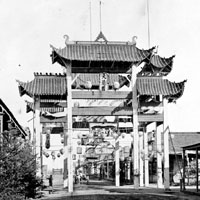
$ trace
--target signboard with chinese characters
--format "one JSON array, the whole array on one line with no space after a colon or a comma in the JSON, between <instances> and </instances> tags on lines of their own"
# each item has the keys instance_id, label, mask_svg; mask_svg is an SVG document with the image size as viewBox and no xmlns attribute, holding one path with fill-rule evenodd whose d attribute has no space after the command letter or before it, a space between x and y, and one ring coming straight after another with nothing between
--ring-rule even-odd
<instances>
[{"instance_id":1,"label":"signboard with chinese characters","mask_svg":"<svg viewBox=\"0 0 200 200\"><path fill-rule=\"evenodd\" d=\"M113 137L113 134L117 132L117 123L110 123L106 122L104 123L90 123L90 132L93 136L93 138L98 138Z\"/></svg>"}]
</instances>

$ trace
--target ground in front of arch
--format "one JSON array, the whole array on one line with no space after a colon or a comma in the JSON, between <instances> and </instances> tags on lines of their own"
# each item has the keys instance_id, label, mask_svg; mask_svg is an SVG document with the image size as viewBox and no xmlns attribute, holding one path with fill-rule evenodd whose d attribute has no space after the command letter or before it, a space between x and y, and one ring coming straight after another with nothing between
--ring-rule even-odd
<instances>
[{"instance_id":1,"label":"ground in front of arch","mask_svg":"<svg viewBox=\"0 0 200 200\"><path fill-rule=\"evenodd\" d=\"M187 192L180 192L180 186L171 186L169 191L163 188L159 188L159 190L155 184L150 184L149 187L141 187L135 190L134 185L128 184L130 185L122 185L118 187L115 186L113 181L107 180L90 180L89 183L85 182L74 184L73 193L68 192L67 188L63 188L63 185L57 185L53 187L53 192L49 192L48 190L41 191L42 195L41 200L72 200L70 199L77 200L145 200L143 199L152 200L166 200L164 199L173 200L200 200L200 193L196 193L195 187L194 186L187 189Z\"/></svg>"}]
</instances>

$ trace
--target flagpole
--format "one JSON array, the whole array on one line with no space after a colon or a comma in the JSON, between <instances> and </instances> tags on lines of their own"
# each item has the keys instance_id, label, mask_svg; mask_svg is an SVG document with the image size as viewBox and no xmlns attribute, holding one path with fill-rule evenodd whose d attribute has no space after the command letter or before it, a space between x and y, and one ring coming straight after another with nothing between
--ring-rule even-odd
<instances>
[{"instance_id":1,"label":"flagpole","mask_svg":"<svg viewBox=\"0 0 200 200\"><path fill-rule=\"evenodd\" d=\"M102 30L102 23L101 19L102 21L101 16L101 0L99 3L99 8L100 20L100 33Z\"/></svg>"},{"instance_id":2,"label":"flagpole","mask_svg":"<svg viewBox=\"0 0 200 200\"><path fill-rule=\"evenodd\" d=\"M89 6L90 14L90 41L92 41L92 20L91 7L91 0L90 3L90 8Z\"/></svg>"},{"instance_id":3,"label":"flagpole","mask_svg":"<svg viewBox=\"0 0 200 200\"><path fill-rule=\"evenodd\" d=\"M147 0L147 16L148 20L147 18L148 22L148 46L150 49L150 26L149 13L149 0Z\"/></svg>"}]
</instances>

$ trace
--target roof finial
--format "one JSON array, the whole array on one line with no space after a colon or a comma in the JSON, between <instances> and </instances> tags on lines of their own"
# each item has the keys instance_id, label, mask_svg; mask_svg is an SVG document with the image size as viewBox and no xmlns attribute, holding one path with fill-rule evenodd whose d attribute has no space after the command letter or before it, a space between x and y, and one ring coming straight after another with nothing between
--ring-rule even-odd
<instances>
[{"instance_id":1,"label":"roof finial","mask_svg":"<svg viewBox=\"0 0 200 200\"><path fill-rule=\"evenodd\" d=\"M102 25L101 12L101 0L100 0L99 5L99 7L100 11L99 9L100 19L100 32L102 32Z\"/></svg>"},{"instance_id":2,"label":"roof finial","mask_svg":"<svg viewBox=\"0 0 200 200\"><path fill-rule=\"evenodd\" d=\"M132 39L133 46L134 45L136 45L137 41L136 43L137 39L137 36L133 36Z\"/></svg>"},{"instance_id":3,"label":"roof finial","mask_svg":"<svg viewBox=\"0 0 200 200\"><path fill-rule=\"evenodd\" d=\"M158 46L156 46L153 51L153 54L157 54L158 52Z\"/></svg>"},{"instance_id":4,"label":"roof finial","mask_svg":"<svg viewBox=\"0 0 200 200\"><path fill-rule=\"evenodd\" d=\"M65 38L65 45L66 43L66 46L69 41L69 36L66 34L62 37Z\"/></svg>"}]
</instances>

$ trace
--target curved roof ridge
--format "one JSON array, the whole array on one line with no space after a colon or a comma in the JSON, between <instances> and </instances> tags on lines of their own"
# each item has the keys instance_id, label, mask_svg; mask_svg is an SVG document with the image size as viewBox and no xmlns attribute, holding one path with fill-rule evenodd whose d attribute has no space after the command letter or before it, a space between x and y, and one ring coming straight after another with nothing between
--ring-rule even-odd
<instances>
[{"instance_id":1,"label":"curved roof ridge","mask_svg":"<svg viewBox=\"0 0 200 200\"><path fill-rule=\"evenodd\" d=\"M150 62L150 63L156 67L161 68L166 67L168 65L172 64L173 60L173 59L175 56L174 54L173 56L166 58L167 57L162 57L159 55L156 54L152 55Z\"/></svg>"},{"instance_id":2,"label":"curved roof ridge","mask_svg":"<svg viewBox=\"0 0 200 200\"><path fill-rule=\"evenodd\" d=\"M148 77L137 77L137 89L140 95L157 95L161 94L163 95L171 101L172 100L173 101L179 98L183 93L186 80L176 83L177 82L172 82L167 79L163 79L162 77L150 77L146 76ZM25 94L30 95L28 96L33 97L35 95L53 95L58 96L66 95L66 90L67 86L66 79L62 76L57 76L56 78L53 76L48 76L46 77L36 78L30 82L25 83L19 81L19 91L21 96ZM80 81L84 81L85 82L89 80L94 84L98 85L98 77L97 75L93 76L90 74L81 74L80 77L81 80L77 79L77 83L80 83ZM114 81L118 81L117 80L115 73L114 76L111 75L108 80L110 85L114 84Z\"/></svg>"},{"instance_id":3,"label":"curved roof ridge","mask_svg":"<svg viewBox=\"0 0 200 200\"><path fill-rule=\"evenodd\" d=\"M58 76L60 77L61 76L66 76L66 74L64 73L59 73L49 72L43 73L45 72L34 72L34 76L36 77L41 76L49 76L47 77L51 76L55 76L53 77Z\"/></svg>"},{"instance_id":4,"label":"curved roof ridge","mask_svg":"<svg viewBox=\"0 0 200 200\"><path fill-rule=\"evenodd\" d=\"M155 47L146 50L137 48L135 45L131 44L112 44L104 43L92 44L94 43L86 44L75 43L71 44L66 44L65 48L60 48L58 49L51 45L50 46L52 49L52 62L54 63L61 59L60 63L63 64L62 59L70 60L75 61L106 61L125 62L140 62L149 57L152 53L155 48Z\"/></svg>"},{"instance_id":5,"label":"curved roof ridge","mask_svg":"<svg viewBox=\"0 0 200 200\"><path fill-rule=\"evenodd\" d=\"M145 64L142 70L141 70L140 74L145 76L149 75L150 76L157 76L155 75L165 76L169 74L172 70L173 64L173 60L175 56L175 55L172 56L167 58L165 57L161 57L161 56L156 54L152 54L152 55L149 59Z\"/></svg>"}]
</instances>

